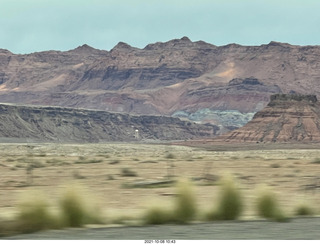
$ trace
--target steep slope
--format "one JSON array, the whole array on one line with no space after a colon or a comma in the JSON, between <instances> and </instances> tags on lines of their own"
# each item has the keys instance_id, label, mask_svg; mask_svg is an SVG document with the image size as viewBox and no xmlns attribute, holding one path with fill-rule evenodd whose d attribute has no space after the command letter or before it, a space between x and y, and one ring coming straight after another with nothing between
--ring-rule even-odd
<instances>
[{"instance_id":1,"label":"steep slope","mask_svg":"<svg viewBox=\"0 0 320 244\"><path fill-rule=\"evenodd\" d=\"M120 42L110 51L98 50L85 45L66 52L51 51L22 55L13 54L6 50L0 48L0 102L15 103L97 109L109 111L137 114L162 115L171 115L182 117L201 122L211 122L222 125L226 123L230 126L241 126L251 119L254 113L260 110L267 105L271 94L280 93L295 93L308 94L311 89L315 95L320 95L320 87L318 83L320 76L320 46L295 46L283 43L272 42L266 45L256 46L242 46L234 44L219 47L201 41L193 42L186 37L165 42L150 44L142 49L132 47L125 43Z\"/></svg>"},{"instance_id":2,"label":"steep slope","mask_svg":"<svg viewBox=\"0 0 320 244\"><path fill-rule=\"evenodd\" d=\"M220 137L219 140L230 142L311 142L320 141L320 104L317 100L316 96L312 95L292 95L278 94L271 96L271 100L267 107L256 113L252 120L244 126L227 134Z\"/></svg>"},{"instance_id":3,"label":"steep slope","mask_svg":"<svg viewBox=\"0 0 320 244\"><path fill-rule=\"evenodd\" d=\"M0 141L16 141L20 142L31 141L79 142L125 141L156 140L181 140L193 138L210 137L214 136L217 131L217 127L212 125L200 125L175 118L160 116L132 116L127 114L111 113L104 111L77 109L54 107L18 106L0 104Z\"/></svg>"}]
</instances>

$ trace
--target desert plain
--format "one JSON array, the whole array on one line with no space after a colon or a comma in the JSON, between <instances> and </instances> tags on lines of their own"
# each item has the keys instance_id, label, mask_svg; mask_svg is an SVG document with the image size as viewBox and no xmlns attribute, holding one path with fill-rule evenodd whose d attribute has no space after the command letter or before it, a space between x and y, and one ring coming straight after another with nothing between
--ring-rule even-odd
<instances>
[{"instance_id":1,"label":"desert plain","mask_svg":"<svg viewBox=\"0 0 320 244\"><path fill-rule=\"evenodd\" d=\"M37 192L43 195L52 206L59 201L59 197L64 188L73 185L82 186L84 197L99 208L106 224L134 224L148 207L154 203L169 204L176 195L175 181L183 178L192 181L200 216L213 208L219 191L219 179L226 174L231 174L234 178L241 191L245 206L244 211L240 219L259 219L254 206L258 188L262 185L267 185L276 193L282 208L288 215L293 215L295 207L302 202L306 203L316 211L316 215L320 215L320 152L318 144L306 144L302 145L269 143L263 144L243 144L233 145L209 144L188 146L169 144L145 144L137 142L133 143L77 144L39 143L22 143L0 144L0 166L2 174L0 180L0 219L12 219L17 213L17 206L23 196Z\"/></svg>"}]
</instances>

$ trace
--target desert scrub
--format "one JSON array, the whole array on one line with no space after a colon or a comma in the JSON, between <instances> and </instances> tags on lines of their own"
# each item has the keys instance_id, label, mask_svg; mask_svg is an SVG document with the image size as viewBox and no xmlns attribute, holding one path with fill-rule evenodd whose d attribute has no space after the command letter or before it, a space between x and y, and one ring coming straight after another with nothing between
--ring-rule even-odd
<instances>
[{"instance_id":1,"label":"desert scrub","mask_svg":"<svg viewBox=\"0 0 320 244\"><path fill-rule=\"evenodd\" d=\"M316 158L310 163L316 164L320 164L320 158Z\"/></svg>"},{"instance_id":2,"label":"desert scrub","mask_svg":"<svg viewBox=\"0 0 320 244\"><path fill-rule=\"evenodd\" d=\"M53 216L49 211L49 205L45 197L41 193L37 192L28 192L28 194L24 195L20 201L18 205L18 213L16 221L17 223L17 229L23 233L28 233L37 231L45 229L54 228L58 227L58 219Z\"/></svg>"},{"instance_id":3,"label":"desert scrub","mask_svg":"<svg viewBox=\"0 0 320 244\"><path fill-rule=\"evenodd\" d=\"M194 219L196 215L196 209L197 211L196 203L196 199L191 182L185 179L183 180L178 181L176 188L176 192L177 192L175 200L174 211L174 217L177 222L182 223L186 223Z\"/></svg>"},{"instance_id":4,"label":"desert scrub","mask_svg":"<svg viewBox=\"0 0 320 244\"><path fill-rule=\"evenodd\" d=\"M297 216L311 216L315 214L314 210L308 205L305 203L300 203L295 209L294 214Z\"/></svg>"},{"instance_id":5,"label":"desert scrub","mask_svg":"<svg viewBox=\"0 0 320 244\"><path fill-rule=\"evenodd\" d=\"M261 187L258 192L258 196L256 202L256 208L258 215L259 216L264 218L273 220L278 221L285 221L287 218L284 214L282 210L280 208L278 200L276 194L270 189L265 186Z\"/></svg>"},{"instance_id":6,"label":"desert scrub","mask_svg":"<svg viewBox=\"0 0 320 244\"><path fill-rule=\"evenodd\" d=\"M144 224L149 225L158 225L165 224L173 222L173 214L171 209L165 206L165 204L161 204L157 203L159 204L151 204L151 206L149 206L146 212L143 217L143 220Z\"/></svg>"},{"instance_id":7,"label":"desert scrub","mask_svg":"<svg viewBox=\"0 0 320 244\"><path fill-rule=\"evenodd\" d=\"M73 163L78 164L89 164L100 163L104 161L100 159L87 159L83 157L79 157L79 160L78 160Z\"/></svg>"},{"instance_id":8,"label":"desert scrub","mask_svg":"<svg viewBox=\"0 0 320 244\"><path fill-rule=\"evenodd\" d=\"M121 171L121 176L126 177L136 177L137 175L137 173L129 168L122 168Z\"/></svg>"},{"instance_id":9,"label":"desert scrub","mask_svg":"<svg viewBox=\"0 0 320 244\"><path fill-rule=\"evenodd\" d=\"M109 164L114 165L115 164L119 164L120 162L120 160L112 160L114 161L110 161Z\"/></svg>"},{"instance_id":10,"label":"desert scrub","mask_svg":"<svg viewBox=\"0 0 320 244\"><path fill-rule=\"evenodd\" d=\"M269 166L272 168L280 168L281 167L280 164L276 163L274 163Z\"/></svg>"},{"instance_id":11,"label":"desert scrub","mask_svg":"<svg viewBox=\"0 0 320 244\"><path fill-rule=\"evenodd\" d=\"M59 159L55 158L51 158L51 159L46 160L46 164L50 164L50 165L54 166L58 165L56 166L68 165L69 163Z\"/></svg>"},{"instance_id":12,"label":"desert scrub","mask_svg":"<svg viewBox=\"0 0 320 244\"><path fill-rule=\"evenodd\" d=\"M158 161L150 160L145 160L147 161L142 161L139 163L151 164L158 163Z\"/></svg>"},{"instance_id":13,"label":"desert scrub","mask_svg":"<svg viewBox=\"0 0 320 244\"><path fill-rule=\"evenodd\" d=\"M125 183L122 185L124 189L125 188L160 188L169 187L173 186L176 181L174 180L169 180L163 179L165 180L149 181L141 181L130 183Z\"/></svg>"},{"instance_id":14,"label":"desert scrub","mask_svg":"<svg viewBox=\"0 0 320 244\"><path fill-rule=\"evenodd\" d=\"M167 159L175 159L176 157L173 153L169 153L164 157Z\"/></svg>"},{"instance_id":15,"label":"desert scrub","mask_svg":"<svg viewBox=\"0 0 320 244\"><path fill-rule=\"evenodd\" d=\"M93 203L89 203L88 199L92 198L78 186L70 186L65 189L60 200L61 219L62 219L64 226L71 227L80 227L86 224L92 224L101 223L102 221L99 215L99 208L96 208L96 206L93 206Z\"/></svg>"},{"instance_id":16,"label":"desert scrub","mask_svg":"<svg viewBox=\"0 0 320 244\"><path fill-rule=\"evenodd\" d=\"M237 187L235 182L232 176L228 175L221 178L220 183L220 193L218 199L218 203L217 208L207 214L207 219L210 220L234 220L239 218L243 210L243 202L241 194L239 188Z\"/></svg>"},{"instance_id":17,"label":"desert scrub","mask_svg":"<svg viewBox=\"0 0 320 244\"><path fill-rule=\"evenodd\" d=\"M196 214L196 200L191 182L187 180L180 180L176 186L176 195L173 203L164 203L160 204L158 201L156 204L152 204L148 208L146 212L143 217L145 224L151 225L155 225L171 223L186 223L191 221L195 218Z\"/></svg>"}]
</instances>

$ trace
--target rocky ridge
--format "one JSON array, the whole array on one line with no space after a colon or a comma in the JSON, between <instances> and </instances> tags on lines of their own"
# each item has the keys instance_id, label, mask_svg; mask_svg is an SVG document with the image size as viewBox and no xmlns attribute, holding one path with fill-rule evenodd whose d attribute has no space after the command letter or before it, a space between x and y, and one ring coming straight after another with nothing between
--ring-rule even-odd
<instances>
[{"instance_id":1,"label":"rocky ridge","mask_svg":"<svg viewBox=\"0 0 320 244\"><path fill-rule=\"evenodd\" d=\"M220 116L224 112L239 113L243 115L228 119L228 124L235 126L243 125L246 117L261 110L268 104L270 95L278 93L294 93L307 94L312 90L315 95L320 95L320 88L318 84L320 77L320 46L296 46L284 43L272 42L268 44L259 46L244 46L233 44L222 46L216 46L202 41L192 42L187 36L179 39L151 44L142 49L133 47L120 41L111 51L100 50L84 45L66 52L54 51L41 52L23 55L14 54L7 50L0 49L0 102L96 109L114 112L121 112L133 114L158 115L188 114L187 119L199 118L199 111L210 111L201 122L210 122L223 125L226 119Z\"/></svg>"},{"instance_id":2,"label":"rocky ridge","mask_svg":"<svg viewBox=\"0 0 320 244\"><path fill-rule=\"evenodd\" d=\"M110 113L105 111L52 107L26 106L17 106L5 104L0 104L0 141L5 142L36 142L40 141L51 142L99 142L122 141L147 141L170 140L183 140L195 138L210 137L214 136L217 132L218 128L212 125L201 125L171 117L161 116L136 116L120 113Z\"/></svg>"},{"instance_id":3,"label":"rocky ridge","mask_svg":"<svg viewBox=\"0 0 320 244\"><path fill-rule=\"evenodd\" d=\"M251 121L244 126L220 137L218 140L229 142L254 142L258 143L265 142L320 142L320 105L315 95L280 94L271 95L270 103L262 110L256 113Z\"/></svg>"}]
</instances>

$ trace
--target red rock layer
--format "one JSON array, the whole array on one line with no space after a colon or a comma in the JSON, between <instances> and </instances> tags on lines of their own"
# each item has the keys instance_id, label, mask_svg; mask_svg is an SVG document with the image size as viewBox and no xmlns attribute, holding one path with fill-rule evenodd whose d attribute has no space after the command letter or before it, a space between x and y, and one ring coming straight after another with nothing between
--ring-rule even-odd
<instances>
[{"instance_id":1,"label":"red rock layer","mask_svg":"<svg viewBox=\"0 0 320 244\"><path fill-rule=\"evenodd\" d=\"M289 95L283 95L277 96L272 96L271 101L266 108L255 114L254 118L244 126L219 138L221 140L229 142L290 142L294 141L305 142L320 141L320 105L315 96Z\"/></svg>"}]
</instances>

